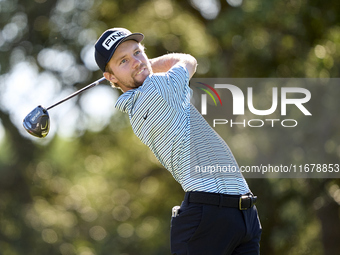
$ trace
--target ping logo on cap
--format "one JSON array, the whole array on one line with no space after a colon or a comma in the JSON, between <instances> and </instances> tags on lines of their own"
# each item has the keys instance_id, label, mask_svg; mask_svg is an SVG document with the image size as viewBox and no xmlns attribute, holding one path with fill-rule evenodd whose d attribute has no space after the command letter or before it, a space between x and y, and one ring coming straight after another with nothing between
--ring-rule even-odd
<instances>
[{"instance_id":1,"label":"ping logo on cap","mask_svg":"<svg viewBox=\"0 0 340 255\"><path fill-rule=\"evenodd\" d=\"M117 31L119 32L114 32L107 37L102 44L102 45L105 49L110 50L110 49L115 43L115 42L123 37L125 37L126 34L127 36L127 34L121 31Z\"/></svg>"}]
</instances>

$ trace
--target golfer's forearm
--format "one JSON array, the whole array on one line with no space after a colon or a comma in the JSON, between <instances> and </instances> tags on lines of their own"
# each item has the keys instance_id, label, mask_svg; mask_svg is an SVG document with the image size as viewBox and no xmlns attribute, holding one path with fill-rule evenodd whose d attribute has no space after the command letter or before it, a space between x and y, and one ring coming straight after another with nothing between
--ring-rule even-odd
<instances>
[{"instance_id":1,"label":"golfer's forearm","mask_svg":"<svg viewBox=\"0 0 340 255\"><path fill-rule=\"evenodd\" d=\"M196 59L192 56L188 54L176 53L170 53L172 54L168 54L152 59L150 59L151 65L152 68L154 73L161 72L166 72L177 63L182 63L187 69L189 73L189 75L190 79L195 72L196 70L197 63Z\"/></svg>"}]
</instances>

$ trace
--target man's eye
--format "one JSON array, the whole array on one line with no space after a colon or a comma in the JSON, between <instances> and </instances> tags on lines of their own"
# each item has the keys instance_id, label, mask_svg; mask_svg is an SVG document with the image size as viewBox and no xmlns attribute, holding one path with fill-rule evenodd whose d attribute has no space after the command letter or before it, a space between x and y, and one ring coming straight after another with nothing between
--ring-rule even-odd
<instances>
[{"instance_id":1,"label":"man's eye","mask_svg":"<svg viewBox=\"0 0 340 255\"><path fill-rule=\"evenodd\" d=\"M139 51L138 49L135 53L135 55L137 55L141 53L140 49Z\"/></svg>"},{"instance_id":2,"label":"man's eye","mask_svg":"<svg viewBox=\"0 0 340 255\"><path fill-rule=\"evenodd\" d=\"M121 64L127 63L125 62L128 60L124 59L121 61Z\"/></svg>"}]
</instances>

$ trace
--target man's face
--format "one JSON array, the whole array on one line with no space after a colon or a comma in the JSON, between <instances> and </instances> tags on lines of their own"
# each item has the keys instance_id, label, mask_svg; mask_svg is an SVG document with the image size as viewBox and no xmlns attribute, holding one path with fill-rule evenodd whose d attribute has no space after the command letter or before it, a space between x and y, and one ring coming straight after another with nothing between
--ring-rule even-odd
<instances>
[{"instance_id":1,"label":"man's face","mask_svg":"<svg viewBox=\"0 0 340 255\"><path fill-rule=\"evenodd\" d=\"M151 65L145 53L142 45L133 40L128 40L119 45L108 64L113 74L106 72L104 74L105 78L119 85L121 89L125 92L131 89L137 88L142 85L144 81L152 72Z\"/></svg>"}]
</instances>

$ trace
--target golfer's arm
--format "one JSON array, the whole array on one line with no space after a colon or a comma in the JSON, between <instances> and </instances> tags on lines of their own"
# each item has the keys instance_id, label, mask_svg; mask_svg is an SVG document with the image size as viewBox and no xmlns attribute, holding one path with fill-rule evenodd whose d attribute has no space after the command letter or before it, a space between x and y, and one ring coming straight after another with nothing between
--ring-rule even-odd
<instances>
[{"instance_id":1,"label":"golfer's arm","mask_svg":"<svg viewBox=\"0 0 340 255\"><path fill-rule=\"evenodd\" d=\"M184 65L187 69L189 73L189 77L191 78L196 71L197 63L196 59L192 56L188 54L176 53L170 53L172 54L168 54L152 59L150 59L151 66L154 73L161 72L166 72L172 68L172 67L178 63L180 63Z\"/></svg>"}]
</instances>

